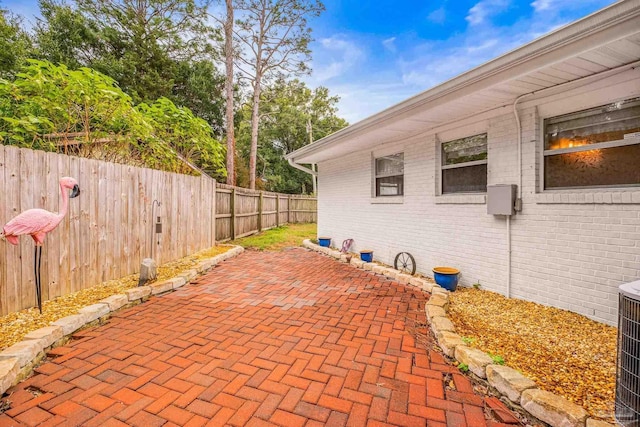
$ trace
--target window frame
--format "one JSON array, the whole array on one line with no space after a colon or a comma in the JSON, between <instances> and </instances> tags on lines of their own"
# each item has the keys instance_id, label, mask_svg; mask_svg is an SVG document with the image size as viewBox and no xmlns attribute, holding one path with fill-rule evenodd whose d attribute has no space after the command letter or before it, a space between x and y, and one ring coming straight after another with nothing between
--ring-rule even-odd
<instances>
[{"instance_id":1,"label":"window frame","mask_svg":"<svg viewBox=\"0 0 640 427\"><path fill-rule=\"evenodd\" d=\"M441 196L464 195L477 195L486 194L486 188L482 191L460 191L444 192L444 171L454 169L473 166L477 166L486 164L488 166L489 140L487 131L449 140L448 141L440 142L439 150L440 158L440 168L439 172L440 178L440 187L439 192ZM477 160L453 164L448 165L444 164L446 162L444 149L445 145L454 142L468 138L477 137L477 136L485 135L486 143L486 150L487 158L482 160ZM487 168L487 175L488 173L488 167Z\"/></svg>"},{"instance_id":2,"label":"window frame","mask_svg":"<svg viewBox=\"0 0 640 427\"><path fill-rule=\"evenodd\" d=\"M632 145L640 145L640 136L634 136L627 138L584 145L580 146L555 149L547 149L547 121L560 118L565 117L567 121L577 118L576 116L583 115L593 110L601 109L615 103L640 99L640 97L634 97L616 101L610 102L585 109L540 118L540 125L542 138L540 138L542 149L540 153L540 188L542 192L570 191L587 190L638 189L640 184L590 185L562 187L552 187L548 188L546 184L546 158L549 156L583 152L587 151L621 147Z\"/></svg>"},{"instance_id":3,"label":"window frame","mask_svg":"<svg viewBox=\"0 0 640 427\"><path fill-rule=\"evenodd\" d=\"M405 166L404 151L399 151L392 154L379 155L377 156L372 155L373 169L373 182L372 195L374 199L386 198L402 198L404 195L404 184ZM402 155L402 173L378 173L378 160L383 158L398 155ZM382 194L378 194L378 179L385 178L389 178L391 177L402 177L402 181L401 192L397 194L392 194L386 195Z\"/></svg>"}]
</instances>

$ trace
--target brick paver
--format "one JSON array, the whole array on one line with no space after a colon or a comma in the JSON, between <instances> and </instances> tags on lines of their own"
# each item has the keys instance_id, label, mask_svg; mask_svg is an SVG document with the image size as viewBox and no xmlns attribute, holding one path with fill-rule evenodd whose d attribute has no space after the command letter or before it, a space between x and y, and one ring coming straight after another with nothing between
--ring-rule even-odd
<instances>
[{"instance_id":1,"label":"brick paver","mask_svg":"<svg viewBox=\"0 0 640 427\"><path fill-rule=\"evenodd\" d=\"M247 252L222 264L190 285L114 315L107 324L77 333L68 345L54 350L33 376L12 389L2 401L10 407L0 414L0 426L45 425L148 426L174 425L195 426L391 426L499 426L498 422L485 419L485 398L474 394L469 380L447 364L439 353L416 345L415 333L425 333L424 304L428 294L338 262L300 248L279 252Z\"/></svg>"}]
</instances>

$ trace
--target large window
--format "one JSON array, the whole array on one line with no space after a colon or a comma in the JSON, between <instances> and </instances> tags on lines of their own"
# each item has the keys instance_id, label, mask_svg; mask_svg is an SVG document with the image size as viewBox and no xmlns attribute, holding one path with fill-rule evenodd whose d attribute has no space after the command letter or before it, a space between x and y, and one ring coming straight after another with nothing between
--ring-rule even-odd
<instances>
[{"instance_id":1,"label":"large window","mask_svg":"<svg viewBox=\"0 0 640 427\"><path fill-rule=\"evenodd\" d=\"M487 184L487 134L481 134L446 142L441 144L442 148L442 193L461 193L486 192Z\"/></svg>"},{"instance_id":2,"label":"large window","mask_svg":"<svg viewBox=\"0 0 640 427\"><path fill-rule=\"evenodd\" d=\"M375 193L376 197L385 196L399 196L403 195L404 189L404 153L395 154L381 157L375 159Z\"/></svg>"},{"instance_id":3,"label":"large window","mask_svg":"<svg viewBox=\"0 0 640 427\"><path fill-rule=\"evenodd\" d=\"M544 189L555 189L589 187L634 186L640 185L640 98L635 98L599 107L544 120Z\"/></svg>"}]
</instances>

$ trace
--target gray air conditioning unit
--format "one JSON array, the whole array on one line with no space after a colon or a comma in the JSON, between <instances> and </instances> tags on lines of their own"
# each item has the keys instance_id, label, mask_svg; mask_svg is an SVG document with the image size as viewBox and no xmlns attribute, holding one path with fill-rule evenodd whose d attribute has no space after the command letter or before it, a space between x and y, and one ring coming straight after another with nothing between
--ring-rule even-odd
<instances>
[{"instance_id":1,"label":"gray air conditioning unit","mask_svg":"<svg viewBox=\"0 0 640 427\"><path fill-rule=\"evenodd\" d=\"M618 333L617 366L615 408L615 418L622 427L640 427L640 280L622 285L619 289L619 312Z\"/></svg>"}]
</instances>

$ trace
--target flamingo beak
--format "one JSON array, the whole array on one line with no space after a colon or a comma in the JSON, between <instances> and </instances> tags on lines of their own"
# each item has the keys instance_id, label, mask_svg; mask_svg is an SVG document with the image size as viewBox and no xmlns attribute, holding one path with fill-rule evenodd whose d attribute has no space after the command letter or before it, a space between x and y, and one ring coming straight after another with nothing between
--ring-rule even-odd
<instances>
[{"instance_id":1,"label":"flamingo beak","mask_svg":"<svg viewBox=\"0 0 640 427\"><path fill-rule=\"evenodd\" d=\"M74 198L78 196L79 196L80 192L79 186L75 184L72 190L72 194L71 192L70 198Z\"/></svg>"}]
</instances>

